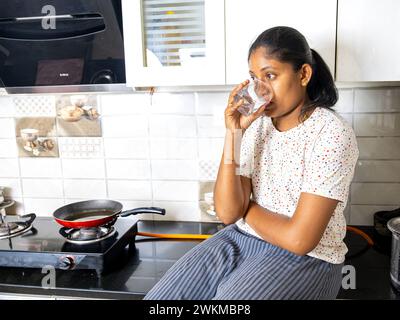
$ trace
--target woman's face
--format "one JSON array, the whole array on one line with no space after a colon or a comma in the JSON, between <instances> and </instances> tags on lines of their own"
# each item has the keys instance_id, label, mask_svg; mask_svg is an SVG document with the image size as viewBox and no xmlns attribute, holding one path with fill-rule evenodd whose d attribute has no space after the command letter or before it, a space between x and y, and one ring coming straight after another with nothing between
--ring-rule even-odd
<instances>
[{"instance_id":1,"label":"woman's face","mask_svg":"<svg viewBox=\"0 0 400 320\"><path fill-rule=\"evenodd\" d=\"M249 61L249 71L251 77L269 83L272 90L273 96L271 102L265 110L266 115L270 117L280 117L289 113L302 105L307 100L306 87L311 75L306 73L304 67L311 69L308 65L304 65L297 73L293 68L291 64L281 62L275 59L269 58L266 54L266 48L260 47L251 54Z\"/></svg>"}]
</instances>

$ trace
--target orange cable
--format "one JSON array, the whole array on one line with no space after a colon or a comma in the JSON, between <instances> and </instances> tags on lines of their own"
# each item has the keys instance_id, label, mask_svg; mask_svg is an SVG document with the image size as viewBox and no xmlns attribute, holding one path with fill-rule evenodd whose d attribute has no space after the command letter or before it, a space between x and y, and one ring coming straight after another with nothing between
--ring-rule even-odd
<instances>
[{"instance_id":1,"label":"orange cable","mask_svg":"<svg viewBox=\"0 0 400 320\"><path fill-rule=\"evenodd\" d=\"M347 226L347 230L355 233L360 235L361 236L367 241L370 246L373 246L374 244L374 243L370 236L369 237L366 233L359 229L355 227L349 226Z\"/></svg>"},{"instance_id":2,"label":"orange cable","mask_svg":"<svg viewBox=\"0 0 400 320\"><path fill-rule=\"evenodd\" d=\"M161 234L151 233L141 232L137 232L136 235L141 236L153 237L169 239L189 239L204 240L209 238L213 235L197 234Z\"/></svg>"},{"instance_id":3,"label":"orange cable","mask_svg":"<svg viewBox=\"0 0 400 320\"><path fill-rule=\"evenodd\" d=\"M189 239L204 240L209 238L213 236L211 235L199 234L164 234L152 233L142 232L138 232L135 234L139 236L152 237L168 239ZM347 230L355 233L361 236L367 241L368 245L373 246L374 242L371 237L361 230L355 227L349 226L347 226Z\"/></svg>"}]
</instances>

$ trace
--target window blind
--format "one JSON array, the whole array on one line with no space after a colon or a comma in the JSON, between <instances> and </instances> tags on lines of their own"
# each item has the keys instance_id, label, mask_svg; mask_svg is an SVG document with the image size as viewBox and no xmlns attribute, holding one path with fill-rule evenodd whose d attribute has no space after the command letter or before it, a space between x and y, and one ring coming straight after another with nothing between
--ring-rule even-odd
<instances>
[{"instance_id":1,"label":"window blind","mask_svg":"<svg viewBox=\"0 0 400 320\"><path fill-rule=\"evenodd\" d=\"M185 52L192 52L189 56L194 57L204 55L205 41L205 22L204 1L194 0L142 0L142 4L143 12L146 55L146 64L150 65L150 55L155 56L162 66L180 66L188 56Z\"/></svg>"}]
</instances>

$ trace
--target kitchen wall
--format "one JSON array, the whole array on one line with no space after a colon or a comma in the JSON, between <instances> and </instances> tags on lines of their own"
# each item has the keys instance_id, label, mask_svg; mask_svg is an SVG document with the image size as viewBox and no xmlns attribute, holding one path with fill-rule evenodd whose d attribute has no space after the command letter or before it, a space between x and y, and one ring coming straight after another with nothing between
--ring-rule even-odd
<instances>
[{"instance_id":1,"label":"kitchen wall","mask_svg":"<svg viewBox=\"0 0 400 320\"><path fill-rule=\"evenodd\" d=\"M8 187L7 194L18 202L11 213L23 214L33 212L42 216L50 216L55 209L66 203L94 198L108 198L121 201L126 209L142 206L160 206L167 209L167 217L140 216L144 219L159 219L191 221L215 221L215 218L205 213L202 193L210 189L215 178L222 151L224 132L223 112L229 92L223 91L171 93L156 93L152 96L146 93L98 95L101 116L103 137L59 138L60 158L18 158L15 137L15 117L18 113L14 96L0 97L0 186ZM371 225L373 213L379 210L394 209L400 205L400 87L376 88L340 88L340 100L335 109L353 125L357 136L360 154L346 212L348 223L355 225ZM24 96L28 106L33 96ZM47 96L46 101L54 101L53 96Z\"/></svg>"}]
</instances>

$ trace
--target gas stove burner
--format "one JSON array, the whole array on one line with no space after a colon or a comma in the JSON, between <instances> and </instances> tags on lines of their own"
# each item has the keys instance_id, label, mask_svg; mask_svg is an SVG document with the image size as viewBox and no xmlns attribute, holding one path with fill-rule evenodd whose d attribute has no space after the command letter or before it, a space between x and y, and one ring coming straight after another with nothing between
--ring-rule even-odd
<instances>
[{"instance_id":1,"label":"gas stove burner","mask_svg":"<svg viewBox=\"0 0 400 320\"><path fill-rule=\"evenodd\" d=\"M5 239L13 237L18 236L28 231L32 228L32 225L26 225L25 223L11 222L9 223L1 223L0 226L0 239Z\"/></svg>"},{"instance_id":2,"label":"gas stove burner","mask_svg":"<svg viewBox=\"0 0 400 320\"><path fill-rule=\"evenodd\" d=\"M116 230L113 226L99 226L101 227L76 229L64 228L66 227L60 229L60 234L65 238L67 242L75 244L89 244L101 241L113 236Z\"/></svg>"},{"instance_id":3,"label":"gas stove burner","mask_svg":"<svg viewBox=\"0 0 400 320\"><path fill-rule=\"evenodd\" d=\"M8 239L0 240L0 267L14 267L42 269L44 265L50 265L57 269L66 270L95 270L99 274L120 267L128 253L135 249L135 235L137 231L137 218L117 219L113 225L103 225L99 228L93 229L60 228L53 217L38 217L34 222L31 229L26 234ZM9 229L18 230L14 224L22 219L11 219L8 215L4 222L8 221L7 234ZM83 237L83 241L78 238Z\"/></svg>"},{"instance_id":4,"label":"gas stove burner","mask_svg":"<svg viewBox=\"0 0 400 320\"><path fill-rule=\"evenodd\" d=\"M19 225L17 223L11 222L9 223L1 223L0 226L0 235L4 235L10 233L8 232L13 232L14 230L19 228Z\"/></svg>"},{"instance_id":5,"label":"gas stove burner","mask_svg":"<svg viewBox=\"0 0 400 320\"><path fill-rule=\"evenodd\" d=\"M20 217L23 218L29 218L29 220L27 221L20 221L4 222L0 223L0 240L2 239L6 239L18 236L23 234L29 231L32 227L32 223L36 217L36 215L34 214L30 214Z\"/></svg>"}]
</instances>

